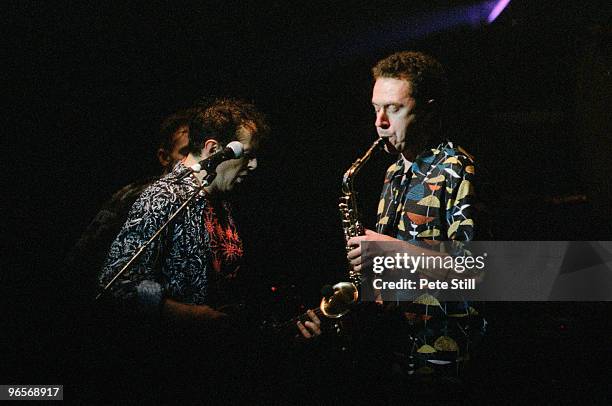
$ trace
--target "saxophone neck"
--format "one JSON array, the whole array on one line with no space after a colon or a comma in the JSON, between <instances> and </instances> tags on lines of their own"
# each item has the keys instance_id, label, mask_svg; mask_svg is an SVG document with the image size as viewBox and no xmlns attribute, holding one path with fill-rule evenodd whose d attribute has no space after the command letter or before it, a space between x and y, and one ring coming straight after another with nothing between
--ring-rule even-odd
<instances>
[{"instance_id":1,"label":"saxophone neck","mask_svg":"<svg viewBox=\"0 0 612 406\"><path fill-rule=\"evenodd\" d=\"M346 194L352 193L353 189L352 182L353 178L368 160L376 149L381 147L384 143L383 139L379 137L374 142L362 157L358 158L345 173L343 177L343 192Z\"/></svg>"}]
</instances>

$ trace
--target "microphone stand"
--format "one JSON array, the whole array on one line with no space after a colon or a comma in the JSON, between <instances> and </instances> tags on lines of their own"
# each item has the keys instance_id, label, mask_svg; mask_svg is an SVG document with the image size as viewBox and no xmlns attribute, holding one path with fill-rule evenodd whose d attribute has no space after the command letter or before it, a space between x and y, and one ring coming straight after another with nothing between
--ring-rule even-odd
<instances>
[{"instance_id":1,"label":"microphone stand","mask_svg":"<svg viewBox=\"0 0 612 406\"><path fill-rule=\"evenodd\" d=\"M115 275L110 281L95 298L96 302L103 296L122 274L124 274L130 267L142 254L145 250L172 222L203 189L205 187L209 186L216 176L216 172L212 171L206 174L202 181L202 185L196 189L194 193L176 210L160 228L156 231L152 237L141 246L131 258ZM189 174L194 173L192 170Z\"/></svg>"}]
</instances>

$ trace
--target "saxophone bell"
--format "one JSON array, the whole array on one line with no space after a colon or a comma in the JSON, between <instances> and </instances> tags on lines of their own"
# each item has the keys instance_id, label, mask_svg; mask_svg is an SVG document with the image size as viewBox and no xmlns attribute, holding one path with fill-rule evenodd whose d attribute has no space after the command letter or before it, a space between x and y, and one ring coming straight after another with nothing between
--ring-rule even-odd
<instances>
[{"instance_id":1,"label":"saxophone bell","mask_svg":"<svg viewBox=\"0 0 612 406\"><path fill-rule=\"evenodd\" d=\"M325 316L329 318L339 318L349 312L350 306L358 300L358 292L356 287L353 283L347 282L339 282L332 287L333 291L330 295L324 295L320 304L320 309Z\"/></svg>"}]
</instances>

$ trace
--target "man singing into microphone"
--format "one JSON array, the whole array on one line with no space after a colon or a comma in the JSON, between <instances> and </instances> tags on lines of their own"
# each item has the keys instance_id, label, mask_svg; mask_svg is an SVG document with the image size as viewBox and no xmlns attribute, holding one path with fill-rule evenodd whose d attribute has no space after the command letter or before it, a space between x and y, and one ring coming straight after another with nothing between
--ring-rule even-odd
<instances>
[{"instance_id":1,"label":"man singing into microphone","mask_svg":"<svg viewBox=\"0 0 612 406\"><path fill-rule=\"evenodd\" d=\"M161 321L162 331L169 333L165 370L189 370L178 374L165 375L164 380L172 378L170 385L184 384L183 377L200 375L199 385L211 385L217 388L223 374L232 374L240 360L238 353L251 342L244 335L247 328L226 312L231 305L242 301L239 287L243 246L226 197L258 167L256 155L261 139L270 131L262 115L251 103L230 99L222 99L199 111L189 124L188 156L176 164L171 172L147 188L133 206L126 222L112 245L99 279L100 288L104 287L137 251L192 194L204 186L186 208L129 269L115 281L105 296L126 313L134 315L136 320ZM232 141L239 141L243 147L242 156L237 159L227 159L216 166L216 176L210 184L203 183L207 175L206 171L192 172L191 167L221 151ZM317 318L311 315L311 320L298 326L304 337L320 334Z\"/></svg>"},{"instance_id":2,"label":"man singing into microphone","mask_svg":"<svg viewBox=\"0 0 612 406\"><path fill-rule=\"evenodd\" d=\"M223 295L231 291L230 286L238 274L243 253L242 243L233 220L230 205L223 198L258 167L255 155L260 139L269 131L263 117L252 104L234 100L218 100L214 104L198 113L189 126L188 156L174 166L172 171L146 189L133 206L127 220L112 245L99 279L101 287L110 281L115 274L189 196L202 186L204 171L185 176L191 166L220 151L230 142L236 140L243 144L243 157L220 163L216 169L217 175L210 185L203 188L197 197L160 238L153 243L136 263L121 276L110 289L109 294L130 308L148 314L193 321L210 321L226 316L216 308L232 301Z\"/></svg>"}]
</instances>

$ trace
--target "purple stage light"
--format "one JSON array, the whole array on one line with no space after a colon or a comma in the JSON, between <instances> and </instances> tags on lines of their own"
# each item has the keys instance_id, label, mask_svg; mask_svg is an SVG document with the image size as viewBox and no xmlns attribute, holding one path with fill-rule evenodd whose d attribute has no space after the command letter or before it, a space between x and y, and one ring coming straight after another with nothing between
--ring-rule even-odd
<instances>
[{"instance_id":1,"label":"purple stage light","mask_svg":"<svg viewBox=\"0 0 612 406\"><path fill-rule=\"evenodd\" d=\"M489 24L493 22L501 13L507 6L510 2L510 0L499 0L495 5L487 18L487 21Z\"/></svg>"}]
</instances>

